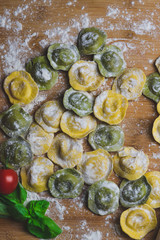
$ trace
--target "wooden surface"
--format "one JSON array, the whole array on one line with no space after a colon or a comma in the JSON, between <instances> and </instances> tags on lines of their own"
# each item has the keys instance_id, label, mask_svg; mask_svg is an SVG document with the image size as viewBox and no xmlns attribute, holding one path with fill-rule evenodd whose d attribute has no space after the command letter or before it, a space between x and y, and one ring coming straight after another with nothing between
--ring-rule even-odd
<instances>
[{"instance_id":1,"label":"wooden surface","mask_svg":"<svg viewBox=\"0 0 160 240\"><path fill-rule=\"evenodd\" d=\"M126 0L73 0L69 1L61 0L57 1L53 0L31 0L27 1L17 0L13 1L5 0L0 0L0 50L1 62L0 66L1 84L5 77L13 70L20 70L29 59L39 55L45 54L48 46L56 41L72 43L76 40L78 32L82 27L93 26L101 28L107 32L108 38L107 43L113 43L121 47L124 52L124 56L128 67L139 67L147 74L155 71L154 62L160 53L160 33L159 29L160 17L160 4L158 0L136 0L132 1ZM84 239L92 232L99 231L102 233L102 240L129 240L130 238L121 232L119 226L119 219L122 211L121 207L114 213L108 216L97 216L93 214L87 209L86 198L87 186L83 192L82 196L74 200L62 200L51 202L48 214L51 218L55 220L63 230L62 234L56 238L57 240ZM160 148L159 144L155 142L151 134L153 121L158 115L156 111L156 104L142 95L137 101L130 101L126 116L121 125L125 134L125 146L131 146L144 151L150 158L149 170L156 170L160 171L160 155L158 156ZM36 239L27 232L23 224L7 219L0 219L0 240L31 240ZM46 100L57 98L61 99L65 90L69 87L67 73L61 73L59 81L52 90L39 93L38 99L33 106L31 104L31 114ZM160 210L156 209L158 224L156 229L145 236L143 240L155 240L160 224ZM10 105L7 98L1 89L0 96L0 111L7 109ZM108 80L102 89L109 89L113 80ZM120 184L120 179L113 174L110 179ZM85 150L91 150L87 143L84 143ZM2 141L6 139L3 133L1 133L0 140ZM47 192L45 197L50 197ZM100 93L100 89L95 94ZM99 240L94 238L92 240Z\"/></svg>"},{"instance_id":2,"label":"wooden surface","mask_svg":"<svg viewBox=\"0 0 160 240\"><path fill-rule=\"evenodd\" d=\"M156 240L160 240L160 230L159 230L157 235Z\"/></svg>"}]
</instances>

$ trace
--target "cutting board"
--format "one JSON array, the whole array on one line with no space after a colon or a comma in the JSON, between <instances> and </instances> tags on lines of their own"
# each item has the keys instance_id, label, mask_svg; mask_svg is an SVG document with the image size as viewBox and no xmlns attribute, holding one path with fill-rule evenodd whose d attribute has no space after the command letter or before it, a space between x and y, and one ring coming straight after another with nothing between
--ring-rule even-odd
<instances>
[{"instance_id":1,"label":"cutting board","mask_svg":"<svg viewBox=\"0 0 160 240\"><path fill-rule=\"evenodd\" d=\"M1 59L0 70L1 83L0 98L0 111L6 110L10 105L8 99L3 90L3 81L6 76L13 71L24 69L25 63L30 59L36 56L46 54L48 46L55 42L76 43L78 32L84 27L96 26L102 29L108 34L107 44L114 44L122 49L127 63L127 67L137 67L143 70L146 75L155 71L154 61L160 55L160 33L159 29L160 15L160 4L158 0L136 0L132 1L126 0L121 1L115 0L72 0L68 1L62 0L57 1L51 0L17 0L13 1L5 0L0 0L0 55ZM131 239L120 230L119 221L120 216L123 210L121 207L114 213L107 216L98 216L90 212L87 208L86 195L87 197L87 186L85 186L82 194L78 199L60 200L53 199L47 191L40 196L50 200L50 206L47 214L63 229L63 233L55 239L60 240L83 240L87 239L98 240L127 240ZM156 104L152 101L141 95L137 101L130 101L126 116L121 125L124 131L125 137L125 146L130 146L143 151L148 155L150 162L148 171L156 170L160 171L160 145L153 140L152 133L152 125L158 114L156 110ZM64 92L69 86L67 73L60 72L59 80L52 90L40 92L35 102L26 107L27 111L33 114L43 102L53 99L62 99ZM0 219L0 239L5 240L32 240L37 238L30 235L25 228L24 224L8 219ZM158 223L156 229L152 231L143 238L143 240L155 240L160 226L160 209L156 209ZM113 79L108 79L102 88L98 89L94 94L96 96L103 90L111 88ZM119 184L121 180L113 173L109 179ZM91 151L86 138L84 141L84 151ZM2 131L0 134L0 142L7 140Z\"/></svg>"}]
</instances>

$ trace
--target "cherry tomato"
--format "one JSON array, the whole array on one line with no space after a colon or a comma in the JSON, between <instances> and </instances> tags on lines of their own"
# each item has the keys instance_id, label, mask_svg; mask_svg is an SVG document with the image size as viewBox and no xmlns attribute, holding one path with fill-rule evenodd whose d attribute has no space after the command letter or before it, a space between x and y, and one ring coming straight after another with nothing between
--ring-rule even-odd
<instances>
[{"instance_id":1,"label":"cherry tomato","mask_svg":"<svg viewBox=\"0 0 160 240\"><path fill-rule=\"evenodd\" d=\"M16 188L18 183L18 176L16 172L14 170L10 169L0 169L0 193L3 194L9 194L13 192Z\"/></svg>"}]
</instances>

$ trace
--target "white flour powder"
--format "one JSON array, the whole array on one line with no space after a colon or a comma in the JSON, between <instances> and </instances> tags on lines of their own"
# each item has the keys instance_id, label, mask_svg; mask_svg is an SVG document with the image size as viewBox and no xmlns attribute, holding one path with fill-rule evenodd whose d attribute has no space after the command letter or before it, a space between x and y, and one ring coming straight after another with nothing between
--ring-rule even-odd
<instances>
[{"instance_id":1,"label":"white flour powder","mask_svg":"<svg viewBox=\"0 0 160 240\"><path fill-rule=\"evenodd\" d=\"M81 239L82 240L102 240L102 233L99 231L91 231L87 234L84 234Z\"/></svg>"}]
</instances>

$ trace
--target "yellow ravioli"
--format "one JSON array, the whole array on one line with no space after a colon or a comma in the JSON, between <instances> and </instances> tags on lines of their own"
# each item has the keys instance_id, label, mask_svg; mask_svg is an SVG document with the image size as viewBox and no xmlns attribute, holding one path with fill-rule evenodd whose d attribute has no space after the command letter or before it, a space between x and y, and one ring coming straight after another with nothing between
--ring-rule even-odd
<instances>
[{"instance_id":1,"label":"yellow ravioli","mask_svg":"<svg viewBox=\"0 0 160 240\"><path fill-rule=\"evenodd\" d=\"M125 117L128 106L128 101L125 97L120 94L116 93L115 92L111 90L108 90L103 92L96 98L94 107L93 112L94 110L94 115L100 120L112 125L120 123L124 118Z\"/></svg>"},{"instance_id":2,"label":"yellow ravioli","mask_svg":"<svg viewBox=\"0 0 160 240\"><path fill-rule=\"evenodd\" d=\"M139 178L143 175L144 175L148 168L149 162L148 156L142 151L139 151L135 149L132 147L125 147L114 156L113 161L114 170L116 173L118 175L123 178L125 178L129 180L135 180Z\"/></svg>"},{"instance_id":3,"label":"yellow ravioli","mask_svg":"<svg viewBox=\"0 0 160 240\"><path fill-rule=\"evenodd\" d=\"M70 137L75 138L82 138L86 136L91 132L95 130L97 125L96 119L90 115L82 117L79 117L79 116L75 114L70 111L66 111L62 116L60 124L62 131L70 136Z\"/></svg>"},{"instance_id":4,"label":"yellow ravioli","mask_svg":"<svg viewBox=\"0 0 160 240\"><path fill-rule=\"evenodd\" d=\"M49 101L44 103L36 112L35 115L35 119L38 124L46 131L55 133L55 132L59 131L60 125L60 120L62 115L64 111L63 107L62 106L59 101L55 100L51 101Z\"/></svg>"},{"instance_id":5,"label":"yellow ravioli","mask_svg":"<svg viewBox=\"0 0 160 240\"><path fill-rule=\"evenodd\" d=\"M4 81L4 89L9 98L9 99L12 104L28 104L34 100L37 95L39 90L37 85L33 79L32 78L30 74L25 71L14 71L16 72L12 72Z\"/></svg>"},{"instance_id":6,"label":"yellow ravioli","mask_svg":"<svg viewBox=\"0 0 160 240\"><path fill-rule=\"evenodd\" d=\"M156 228L157 224L157 221L156 214L155 210L148 205L147 204L143 204L143 205L136 206L128 209L124 211L121 215L120 220L120 224L123 231L132 238L135 239L142 239L147 233Z\"/></svg>"},{"instance_id":7,"label":"yellow ravioli","mask_svg":"<svg viewBox=\"0 0 160 240\"><path fill-rule=\"evenodd\" d=\"M101 85L105 78L100 74L96 63L93 61L86 61L80 60L73 64L68 74L69 74L69 81L71 86L76 90L91 91L95 90Z\"/></svg>"},{"instance_id":8,"label":"yellow ravioli","mask_svg":"<svg viewBox=\"0 0 160 240\"><path fill-rule=\"evenodd\" d=\"M157 111L160 115L160 102L158 102L157 105Z\"/></svg>"},{"instance_id":9,"label":"yellow ravioli","mask_svg":"<svg viewBox=\"0 0 160 240\"><path fill-rule=\"evenodd\" d=\"M156 142L157 141L159 144L160 142L160 116L156 118L153 124L152 133L153 136Z\"/></svg>"},{"instance_id":10,"label":"yellow ravioli","mask_svg":"<svg viewBox=\"0 0 160 240\"><path fill-rule=\"evenodd\" d=\"M81 172L85 182L86 183L90 185L102 179L106 178L111 174L113 167L112 158L110 154L105 150L101 149L97 149L97 150L89 152L85 152L83 156L81 164L77 165L77 170Z\"/></svg>"},{"instance_id":11,"label":"yellow ravioli","mask_svg":"<svg viewBox=\"0 0 160 240\"><path fill-rule=\"evenodd\" d=\"M29 191L38 192L42 192L48 190L48 181L49 177L53 174L54 166L52 162L47 158L43 157L39 157L32 161L31 165L27 166L22 168L20 174L23 187Z\"/></svg>"},{"instance_id":12,"label":"yellow ravioli","mask_svg":"<svg viewBox=\"0 0 160 240\"><path fill-rule=\"evenodd\" d=\"M125 69L120 76L117 77L114 81L112 88L112 90L123 95L124 96L129 100L134 100L141 96L142 94L143 87L146 81L146 76L142 70L137 68L128 68L130 69Z\"/></svg>"},{"instance_id":13,"label":"yellow ravioli","mask_svg":"<svg viewBox=\"0 0 160 240\"><path fill-rule=\"evenodd\" d=\"M152 188L151 187L151 192L149 197L146 203L152 207L155 208L159 208L160 206L160 172L158 171L150 171L152 172L147 172L145 175L145 176L147 179L147 180L151 186Z\"/></svg>"},{"instance_id":14,"label":"yellow ravioli","mask_svg":"<svg viewBox=\"0 0 160 240\"><path fill-rule=\"evenodd\" d=\"M49 159L50 159L55 163L63 168L72 168L74 167L82 161L82 155L83 151L82 142L79 140L73 139L67 135L62 133L59 133L53 140L53 141L49 150L47 154Z\"/></svg>"},{"instance_id":15,"label":"yellow ravioli","mask_svg":"<svg viewBox=\"0 0 160 240\"><path fill-rule=\"evenodd\" d=\"M27 134L27 139L31 146L31 151L32 149L33 154L37 155L41 155L47 152L52 142L54 135L53 133L48 133L43 130L38 124L34 123L33 122L29 129L28 136Z\"/></svg>"}]
</instances>

